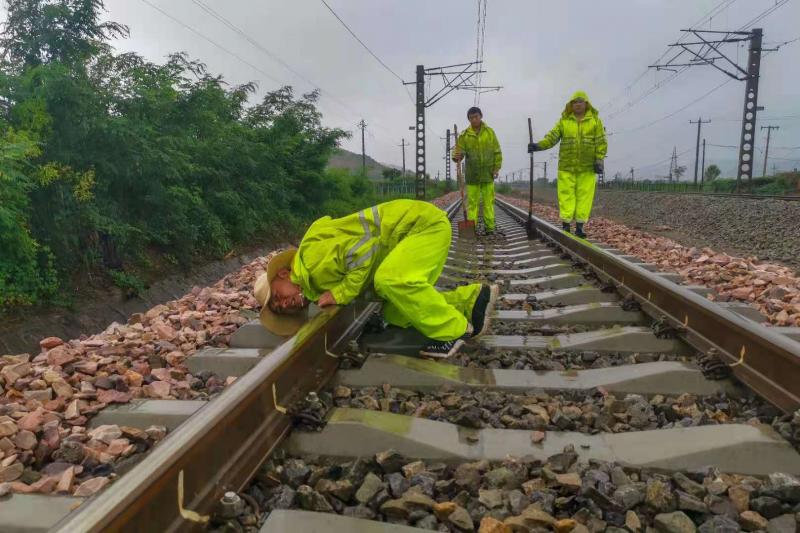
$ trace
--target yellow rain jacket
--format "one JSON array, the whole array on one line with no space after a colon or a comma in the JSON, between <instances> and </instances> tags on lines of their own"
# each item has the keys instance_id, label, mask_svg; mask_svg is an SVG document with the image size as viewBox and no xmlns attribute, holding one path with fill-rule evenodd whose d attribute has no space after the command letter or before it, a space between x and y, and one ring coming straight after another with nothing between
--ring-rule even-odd
<instances>
[{"instance_id":1,"label":"yellow rain jacket","mask_svg":"<svg viewBox=\"0 0 800 533\"><path fill-rule=\"evenodd\" d=\"M502 153L496 135L492 129L483 122L478 133L469 125L458 137L453 155L454 157L463 153L465 157L465 166L464 175L466 184L467 202L467 220L477 221L480 203L483 199L483 218L487 230L493 231L495 227L494 201L495 197L494 186L494 174L500 170L502 163Z\"/></svg>"},{"instance_id":2,"label":"yellow rain jacket","mask_svg":"<svg viewBox=\"0 0 800 533\"><path fill-rule=\"evenodd\" d=\"M464 177L467 184L492 183L494 179L494 174L502 167L502 154L498 140L493 130L483 122L479 132L475 132L470 125L459 135L453 153L453 157L463 153L465 157Z\"/></svg>"},{"instance_id":3,"label":"yellow rain jacket","mask_svg":"<svg viewBox=\"0 0 800 533\"><path fill-rule=\"evenodd\" d=\"M300 286L305 297L316 302L325 291L330 291L338 305L347 305L370 284L385 302L383 308L385 321L400 327L413 327L428 337L437 340L454 340L464 334L481 286L477 284L459 287L453 291L439 292L433 287L441 273L448 254L452 231L450 222L444 212L430 203L412 200L396 200L375 206L341 218L323 217L314 222L303 237L292 266L291 280Z\"/></svg>"},{"instance_id":4,"label":"yellow rain jacket","mask_svg":"<svg viewBox=\"0 0 800 533\"><path fill-rule=\"evenodd\" d=\"M558 170L578 174L586 172L593 172L594 162L606 158L607 144L604 128L597 111L591 104L585 92L577 90L567 103L560 119L555 126L542 140L537 143L541 149L548 149L556 145L560 140L559 163ZM577 121L572 111L571 102L579 97L585 100L587 104L587 111L582 121Z\"/></svg>"}]
</instances>

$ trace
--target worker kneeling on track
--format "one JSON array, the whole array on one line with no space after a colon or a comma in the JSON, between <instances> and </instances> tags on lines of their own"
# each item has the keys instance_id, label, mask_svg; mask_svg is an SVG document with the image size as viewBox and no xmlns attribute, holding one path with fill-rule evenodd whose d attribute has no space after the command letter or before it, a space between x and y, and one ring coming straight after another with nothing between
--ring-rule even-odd
<instances>
[{"instance_id":1,"label":"worker kneeling on track","mask_svg":"<svg viewBox=\"0 0 800 533\"><path fill-rule=\"evenodd\" d=\"M355 299L371 282L377 295L384 301L383 312L387 323L404 328L413 327L430 340L419 354L430 357L448 357L456 353L467 338L479 336L488 329L490 311L499 293L496 285L472 284L441 292L434 287L446 261L451 240L451 224L444 212L430 203L411 200L396 200L375 206L341 218L322 217L313 223L304 236L298 249L286 250L274 256L255 284L255 294L262 306L261 322L269 330L280 335L293 335L304 322L304 310L312 300L319 306L346 305Z\"/></svg>"}]
</instances>

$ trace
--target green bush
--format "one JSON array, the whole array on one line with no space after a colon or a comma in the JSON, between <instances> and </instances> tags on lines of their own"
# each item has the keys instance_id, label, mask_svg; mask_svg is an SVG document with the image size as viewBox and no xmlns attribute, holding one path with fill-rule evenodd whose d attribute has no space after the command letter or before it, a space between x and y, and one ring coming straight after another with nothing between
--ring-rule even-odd
<instances>
[{"instance_id":1,"label":"green bush","mask_svg":"<svg viewBox=\"0 0 800 533\"><path fill-rule=\"evenodd\" d=\"M296 96L290 87L280 88L253 102L254 85L231 86L185 54L174 54L159 65L133 53L114 54L107 39L127 34L125 26L101 21L102 0L30 0L8 3L8 19L0 39L3 54L0 82L0 229L0 307L41 302L72 291L59 290L59 285L92 272L105 272L125 291L140 292L142 282L126 273L174 263L186 268L201 257L221 257L236 247L270 235L299 231L303 225L324 213L341 215L376 202L373 187L364 178L324 168L345 131L323 127L315 92Z\"/></svg>"},{"instance_id":2,"label":"green bush","mask_svg":"<svg viewBox=\"0 0 800 533\"><path fill-rule=\"evenodd\" d=\"M137 275L123 271L111 270L108 273L114 284L125 292L126 297L132 297L137 296L144 292L145 288L145 284Z\"/></svg>"}]
</instances>

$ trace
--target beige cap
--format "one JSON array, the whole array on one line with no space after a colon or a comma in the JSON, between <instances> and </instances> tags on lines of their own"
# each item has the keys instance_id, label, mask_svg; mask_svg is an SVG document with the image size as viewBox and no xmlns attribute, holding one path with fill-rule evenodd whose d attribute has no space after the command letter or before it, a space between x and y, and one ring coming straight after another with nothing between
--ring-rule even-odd
<instances>
[{"instance_id":1,"label":"beige cap","mask_svg":"<svg viewBox=\"0 0 800 533\"><path fill-rule=\"evenodd\" d=\"M268 303L271 296L271 283L281 269L285 268L291 270L293 260L298 249L289 249L274 255L267 264L266 271L257 278L254 287L254 296L261 306L260 321L265 328L276 335L285 336L290 336L297 332L307 319L306 312L287 315L276 314L269 307Z\"/></svg>"}]
</instances>

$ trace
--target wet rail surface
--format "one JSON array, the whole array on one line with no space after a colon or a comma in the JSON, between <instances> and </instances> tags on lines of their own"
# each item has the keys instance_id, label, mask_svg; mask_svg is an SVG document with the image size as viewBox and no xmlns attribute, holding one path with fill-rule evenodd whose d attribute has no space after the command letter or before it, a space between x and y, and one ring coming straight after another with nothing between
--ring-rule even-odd
<instances>
[{"instance_id":1,"label":"wet rail surface","mask_svg":"<svg viewBox=\"0 0 800 533\"><path fill-rule=\"evenodd\" d=\"M497 234L466 243L457 235L457 205L449 208L454 235L440 288L477 281L499 283L501 290L489 333L472 341L452 360L424 360L415 356L424 340L413 331L379 327L379 304L362 302L315 316L304 330L288 341L268 335L257 322L245 325L233 336L230 349L208 349L190 358L190 366L240 378L212 402L151 401L99 415L95 423L138 427L169 419L170 434L147 458L87 502L65 497L51 507L53 531L317 531L355 531L478 530L483 516L505 523L513 532L555 526L556 520L577 520L572 529L627 526L633 512L649 523L668 512L707 513L724 504L704 501L698 488L693 501L682 501L684 472L702 486L704 478L721 471L780 485L774 473L800 474L798 422L789 413L797 408L800 343L761 325L754 308L709 303L701 287L678 287L679 278L593 243L575 239L537 219L538 239L529 240L521 223L528 214L500 203ZM619 502L625 484L653 486L650 470L666 474L676 505L650 505L644 514ZM251 510L231 512L220 502L226 492L240 493ZM587 492L587 475L619 478ZM592 517L575 507L587 497ZM560 507L536 498L570 499ZM601 474L583 465L602 463ZM709 464L718 470L697 473Z\"/></svg>"}]
</instances>

